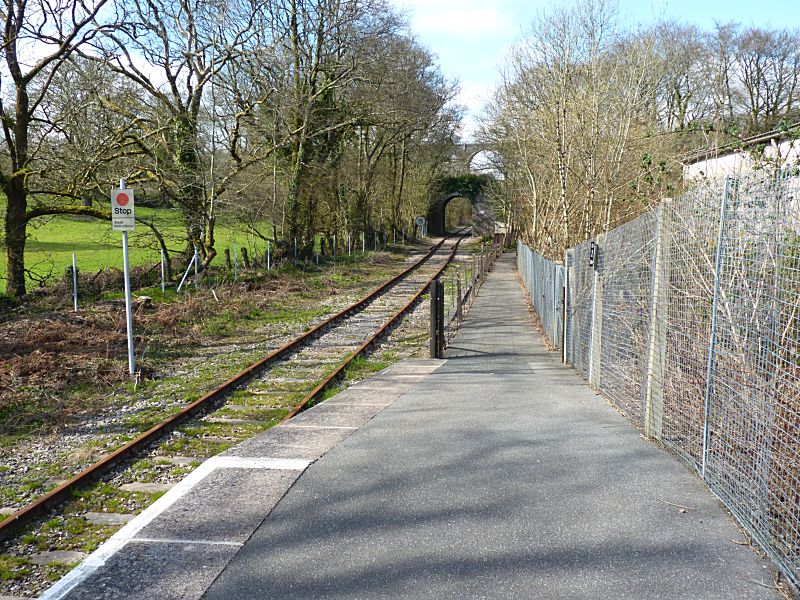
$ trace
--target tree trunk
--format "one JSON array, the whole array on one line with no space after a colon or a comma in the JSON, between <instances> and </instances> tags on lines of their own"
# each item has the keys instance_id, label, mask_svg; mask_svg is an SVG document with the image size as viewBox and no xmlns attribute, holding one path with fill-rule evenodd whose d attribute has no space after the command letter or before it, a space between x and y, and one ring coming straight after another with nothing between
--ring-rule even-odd
<instances>
[{"instance_id":1,"label":"tree trunk","mask_svg":"<svg viewBox=\"0 0 800 600\"><path fill-rule=\"evenodd\" d=\"M26 239L27 215L27 191L25 179L27 174L29 156L28 155L29 127L31 119L28 94L23 84L16 83L16 97L14 135L15 146L12 161L12 175L8 178L6 187L7 203L5 226L7 253L7 279L6 290L8 295L15 297L24 296L26 292L24 258Z\"/></svg>"},{"instance_id":2,"label":"tree trunk","mask_svg":"<svg viewBox=\"0 0 800 600\"><path fill-rule=\"evenodd\" d=\"M16 175L11 178L6 192L7 196L7 208L5 218L5 231L7 251L7 271L6 294L15 297L25 296L26 291L24 257L26 240L26 223L27 196L22 177Z\"/></svg>"}]
</instances>

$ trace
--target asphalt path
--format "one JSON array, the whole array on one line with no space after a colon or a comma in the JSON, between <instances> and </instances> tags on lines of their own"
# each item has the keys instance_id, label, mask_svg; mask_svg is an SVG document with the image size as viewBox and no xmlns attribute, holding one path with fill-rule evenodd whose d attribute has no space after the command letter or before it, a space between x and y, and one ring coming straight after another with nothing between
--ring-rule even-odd
<instances>
[{"instance_id":1,"label":"asphalt path","mask_svg":"<svg viewBox=\"0 0 800 600\"><path fill-rule=\"evenodd\" d=\"M775 598L770 566L748 547L730 517L694 474L673 456L642 438L639 432L542 345L532 323L514 269L514 256L506 253L486 283L443 365L306 469L203 595L210 600L281 598L647 598L692 599Z\"/></svg>"}]
</instances>

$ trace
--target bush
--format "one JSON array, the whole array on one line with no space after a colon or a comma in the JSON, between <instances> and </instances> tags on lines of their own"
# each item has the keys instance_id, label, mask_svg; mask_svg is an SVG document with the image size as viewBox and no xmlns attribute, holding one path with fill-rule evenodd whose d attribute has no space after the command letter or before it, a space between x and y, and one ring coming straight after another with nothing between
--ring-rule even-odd
<instances>
[{"instance_id":1,"label":"bush","mask_svg":"<svg viewBox=\"0 0 800 600\"><path fill-rule=\"evenodd\" d=\"M0 292L0 313L15 308L19 305L19 301L13 297Z\"/></svg>"}]
</instances>

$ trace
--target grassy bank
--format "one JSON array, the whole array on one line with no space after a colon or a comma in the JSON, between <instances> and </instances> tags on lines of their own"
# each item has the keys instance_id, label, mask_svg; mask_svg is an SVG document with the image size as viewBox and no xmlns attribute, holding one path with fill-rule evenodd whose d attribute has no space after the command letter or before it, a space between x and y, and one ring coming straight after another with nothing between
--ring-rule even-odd
<instances>
[{"instance_id":1,"label":"grassy bank","mask_svg":"<svg viewBox=\"0 0 800 600\"><path fill-rule=\"evenodd\" d=\"M95 272L102 268L122 268L121 233L112 231L110 222L67 215L60 215L35 220L28 226L28 240L26 246L26 268L32 272L33 278L29 280L29 288L37 287L41 279L49 279L49 284L60 278L72 261L72 254L75 253L78 269L84 273ZM151 220L164 237L168 248L175 253L185 248L185 234L179 210L136 207L137 217ZM138 224L136 230L129 235L131 266L154 265L159 260L160 251L154 235L148 227ZM221 256L225 248L247 247L251 255L265 252L266 242L255 238L238 227L223 221L215 229L216 246ZM1 246L3 254L0 258L0 289L4 289L7 266L5 246ZM5 201L0 197L0 211L5 213Z\"/></svg>"}]
</instances>

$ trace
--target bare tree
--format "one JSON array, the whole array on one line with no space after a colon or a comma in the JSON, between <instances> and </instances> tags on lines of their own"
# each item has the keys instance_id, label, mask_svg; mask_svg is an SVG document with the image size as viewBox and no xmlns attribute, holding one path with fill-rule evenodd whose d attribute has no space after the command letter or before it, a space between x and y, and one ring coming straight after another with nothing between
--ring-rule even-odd
<instances>
[{"instance_id":1,"label":"bare tree","mask_svg":"<svg viewBox=\"0 0 800 600\"><path fill-rule=\"evenodd\" d=\"M192 0L134 0L118 6L114 26L104 29L91 50L83 53L87 59L101 61L107 68L131 82L145 100L139 111L133 112L104 98L105 103L139 125L128 133L127 147L142 158L127 172L130 182L154 182L182 211L186 224L188 243L200 249L206 266L216 255L214 244L215 202L206 184L202 137L204 97L212 81L233 59L241 54L255 34L257 18L262 14L262 3L232 0L209 3Z\"/></svg>"}]
</instances>

